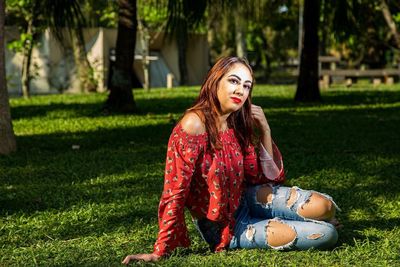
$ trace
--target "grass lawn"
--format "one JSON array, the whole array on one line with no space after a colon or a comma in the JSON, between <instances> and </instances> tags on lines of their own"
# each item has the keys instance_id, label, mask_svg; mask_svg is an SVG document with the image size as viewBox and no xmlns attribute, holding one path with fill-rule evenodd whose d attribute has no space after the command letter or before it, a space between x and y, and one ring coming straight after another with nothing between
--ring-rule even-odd
<instances>
[{"instance_id":1,"label":"grass lawn","mask_svg":"<svg viewBox=\"0 0 400 267\"><path fill-rule=\"evenodd\" d=\"M135 97L142 114L105 116L99 113L106 94L36 96L29 100L18 98L11 99L13 122L18 144L18 152L6 157L0 157L0 266L119 266L125 254L151 252L157 233L157 209L163 183L163 172L167 140L176 121L197 95L198 87L192 88L156 89L147 94L141 90L135 91ZM211 254L187 218L192 244L189 249L179 249L170 257L158 264L171 266L400 266L400 85L375 88L367 86L347 88L335 87L323 92L324 103L320 104L295 104L292 100L294 93L294 86L271 86L257 85L252 102L263 106L276 141L284 157L289 186L294 185L331 194L342 209L338 216L344 227L339 233L339 243L335 249L328 251L303 251L281 252L266 250L239 250Z\"/></svg>"}]
</instances>

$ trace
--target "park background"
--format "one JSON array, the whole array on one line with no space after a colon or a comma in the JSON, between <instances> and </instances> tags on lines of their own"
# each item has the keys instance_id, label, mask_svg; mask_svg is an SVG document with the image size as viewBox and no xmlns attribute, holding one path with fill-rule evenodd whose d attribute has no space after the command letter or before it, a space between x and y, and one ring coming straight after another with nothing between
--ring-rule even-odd
<instances>
[{"instance_id":1,"label":"park background","mask_svg":"<svg viewBox=\"0 0 400 267\"><path fill-rule=\"evenodd\" d=\"M294 185L331 194L343 210L337 215L343 225L337 247L329 251L278 252L269 250L240 250L214 254L208 250L187 217L192 244L189 249L178 249L160 265L258 266L393 266L400 265L399 193L400 155L399 123L400 93L399 77L400 21L400 2L387 0L287 1L218 1L160 0L156 1L0 0L0 266L66 266L118 266L126 254L150 252L157 234L157 206L163 183L163 172L167 140L172 129L182 114L195 100L203 78L210 66L221 56L234 55L246 57L255 70L256 82L252 102L263 107L284 158L289 186Z\"/></svg>"}]
</instances>

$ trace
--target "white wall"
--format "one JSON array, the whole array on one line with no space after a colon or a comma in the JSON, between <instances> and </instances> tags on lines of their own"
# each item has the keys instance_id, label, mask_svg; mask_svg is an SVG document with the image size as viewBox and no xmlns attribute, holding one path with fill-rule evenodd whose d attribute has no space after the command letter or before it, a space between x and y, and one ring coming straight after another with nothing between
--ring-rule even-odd
<instances>
[{"instance_id":1,"label":"white wall","mask_svg":"<svg viewBox=\"0 0 400 267\"><path fill-rule=\"evenodd\" d=\"M65 42L66 49L63 49L49 31L45 31L40 37L39 45L33 49L31 70L35 77L31 82L31 90L33 94L50 93L56 93L60 91L66 91L75 93L79 92L79 82L76 78L74 61L69 40ZM117 34L117 29L95 28L85 28L84 32L85 46L88 52L88 59L95 71L95 76L99 83L98 91L106 91L109 62L109 52L115 45ZM192 35L188 43L187 60L190 85L200 85L209 67L208 58L208 49L206 35ZM180 81L177 46L175 41L169 42L164 42L163 34L152 33L151 36L150 51L156 51L163 61L161 65L166 67L174 75L176 82ZM19 94L21 91L21 78L22 56L20 53L15 53L6 48L6 68L8 89L11 94ZM6 44L19 38L18 28L14 27L6 27L6 35L5 40ZM152 73L151 79L159 79L151 84L166 87L165 69L162 73ZM135 60L134 67L135 72L141 82L143 80L143 73L140 60ZM137 35L135 54L140 55L142 49L139 39ZM152 68L152 70L157 72L157 68Z\"/></svg>"}]
</instances>

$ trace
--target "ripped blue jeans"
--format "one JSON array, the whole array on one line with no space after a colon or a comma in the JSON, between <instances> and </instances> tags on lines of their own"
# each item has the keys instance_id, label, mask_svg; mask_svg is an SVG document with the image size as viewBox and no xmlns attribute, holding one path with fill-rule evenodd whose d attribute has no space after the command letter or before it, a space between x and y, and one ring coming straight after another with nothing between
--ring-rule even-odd
<instances>
[{"instance_id":1,"label":"ripped blue jeans","mask_svg":"<svg viewBox=\"0 0 400 267\"><path fill-rule=\"evenodd\" d=\"M297 213L297 209L302 207L309 199L311 194L316 191L305 190L295 187L297 198L289 207L287 203L290 197L292 188L281 186L271 186L272 190L272 203L261 203L257 201L257 191L262 187L267 185L251 186L246 191L239 207L235 214L236 223L234 230L234 235L230 243L229 249L242 248L270 248L280 250L304 250L312 248L321 249L329 248L335 245L338 238L338 234L334 226L327 222L304 218ZM293 240L284 245L276 247L268 244L267 227L271 221L276 221L287 225L295 232L296 236ZM211 245L218 243L219 240L213 240L219 238L218 229L218 225L214 225L207 220L202 222L199 221L195 223L203 238ZM332 201L338 211L339 209L330 196L322 193L318 193Z\"/></svg>"}]
</instances>

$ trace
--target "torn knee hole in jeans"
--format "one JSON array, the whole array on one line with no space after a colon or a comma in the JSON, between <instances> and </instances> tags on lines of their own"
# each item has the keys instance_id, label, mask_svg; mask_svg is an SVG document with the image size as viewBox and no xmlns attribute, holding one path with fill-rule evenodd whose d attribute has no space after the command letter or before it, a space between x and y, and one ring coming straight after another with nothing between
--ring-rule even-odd
<instances>
[{"instance_id":1,"label":"torn knee hole in jeans","mask_svg":"<svg viewBox=\"0 0 400 267\"><path fill-rule=\"evenodd\" d=\"M266 245L274 249L278 250L282 250L291 247L297 239L297 233L294 227L285 223L281 221L277 218L269 221L265 228L267 238L266 239ZM272 226L271 223L275 223Z\"/></svg>"},{"instance_id":2,"label":"torn knee hole in jeans","mask_svg":"<svg viewBox=\"0 0 400 267\"><path fill-rule=\"evenodd\" d=\"M246 235L245 233L247 240L252 241L254 241L254 239L256 231L255 227L253 225L249 225L247 226Z\"/></svg>"},{"instance_id":3,"label":"torn knee hole in jeans","mask_svg":"<svg viewBox=\"0 0 400 267\"><path fill-rule=\"evenodd\" d=\"M311 234L307 236L307 239L314 240L318 239L324 236L324 234L320 233L313 233L315 234Z\"/></svg>"},{"instance_id":4,"label":"torn knee hole in jeans","mask_svg":"<svg viewBox=\"0 0 400 267\"><path fill-rule=\"evenodd\" d=\"M257 202L261 203L262 204L272 204L272 203L274 196L273 190L270 186L266 185L265 185L261 187L260 187L257 192L256 195Z\"/></svg>"}]
</instances>

